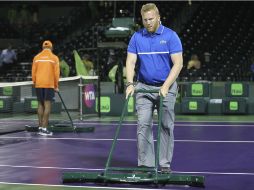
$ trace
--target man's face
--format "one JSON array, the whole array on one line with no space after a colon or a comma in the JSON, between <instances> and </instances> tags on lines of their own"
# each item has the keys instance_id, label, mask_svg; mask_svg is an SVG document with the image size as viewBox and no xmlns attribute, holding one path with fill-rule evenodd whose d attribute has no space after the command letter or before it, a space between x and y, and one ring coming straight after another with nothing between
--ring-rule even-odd
<instances>
[{"instance_id":1,"label":"man's face","mask_svg":"<svg viewBox=\"0 0 254 190\"><path fill-rule=\"evenodd\" d=\"M148 32L152 33L156 32L156 31L158 28L160 24L160 16L153 10L149 10L151 11L148 11L142 14L142 19L144 27L146 28Z\"/></svg>"}]
</instances>

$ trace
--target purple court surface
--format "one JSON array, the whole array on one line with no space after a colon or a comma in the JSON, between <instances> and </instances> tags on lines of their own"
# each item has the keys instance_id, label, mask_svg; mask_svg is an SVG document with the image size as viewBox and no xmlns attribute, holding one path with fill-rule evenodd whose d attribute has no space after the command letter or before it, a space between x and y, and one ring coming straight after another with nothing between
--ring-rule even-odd
<instances>
[{"instance_id":1,"label":"purple court surface","mask_svg":"<svg viewBox=\"0 0 254 190\"><path fill-rule=\"evenodd\" d=\"M56 133L51 137L44 137L40 136L35 133L23 131L14 133L0 135L0 182L15 183L42 184L62 184L62 172L74 172L81 171L102 172L105 167L106 162L115 132L118 125L117 121L98 122L96 121L75 121L77 126L84 127L89 127L94 126L96 130L92 133ZM173 173L177 174L192 175L200 175L205 176L205 190L254 190L254 122L207 122L177 121L175 124L175 146L172 167ZM121 167L136 167L137 163L136 132L136 126L135 122L127 122L126 120L123 124L112 160L112 166ZM168 185L160 188L163 189L201 189L203 188L174 185ZM155 187L151 186L138 186L126 185L123 187L135 187L147 189ZM15 120L20 125L30 122ZM158 126L154 123L154 135ZM98 184L82 184L85 185L98 186ZM121 187L121 185L111 185L115 187Z\"/></svg>"}]
</instances>

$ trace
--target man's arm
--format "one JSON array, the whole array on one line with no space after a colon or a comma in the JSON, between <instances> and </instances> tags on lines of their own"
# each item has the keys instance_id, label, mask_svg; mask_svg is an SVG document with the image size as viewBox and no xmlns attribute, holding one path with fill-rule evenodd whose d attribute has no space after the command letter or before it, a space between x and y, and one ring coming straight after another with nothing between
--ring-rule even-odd
<instances>
[{"instance_id":1,"label":"man's arm","mask_svg":"<svg viewBox=\"0 0 254 190\"><path fill-rule=\"evenodd\" d=\"M166 96L170 87L174 82L177 78L183 66L183 61L182 52L174 54L171 54L171 59L173 63L173 67L172 67L170 72L166 80L160 90L160 94L164 97Z\"/></svg>"},{"instance_id":2,"label":"man's arm","mask_svg":"<svg viewBox=\"0 0 254 190\"><path fill-rule=\"evenodd\" d=\"M192 63L194 62L190 61L189 61L187 65L187 69L191 69L193 67Z\"/></svg>"},{"instance_id":3,"label":"man's arm","mask_svg":"<svg viewBox=\"0 0 254 190\"><path fill-rule=\"evenodd\" d=\"M58 82L59 84L60 72L60 66L59 59L60 58L56 57L55 69L53 70L55 71L54 76L54 85L55 91L59 91L59 86Z\"/></svg>"},{"instance_id":4,"label":"man's arm","mask_svg":"<svg viewBox=\"0 0 254 190\"><path fill-rule=\"evenodd\" d=\"M130 95L132 96L134 92L134 85L130 84L133 83L133 79L135 74L135 66L137 59L137 55L133 53L127 53L126 68L126 73L127 85L128 85L126 89L126 98Z\"/></svg>"}]
</instances>

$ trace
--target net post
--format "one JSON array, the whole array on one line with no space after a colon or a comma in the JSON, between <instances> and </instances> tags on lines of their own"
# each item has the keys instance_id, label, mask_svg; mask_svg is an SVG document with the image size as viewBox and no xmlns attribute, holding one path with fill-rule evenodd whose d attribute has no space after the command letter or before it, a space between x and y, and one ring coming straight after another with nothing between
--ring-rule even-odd
<instances>
[{"instance_id":1,"label":"net post","mask_svg":"<svg viewBox=\"0 0 254 190\"><path fill-rule=\"evenodd\" d=\"M101 78L100 76L101 72L99 60L100 48L98 46L98 42L97 44L97 51L96 49L97 57L97 70L98 74L96 75L98 75L97 84L98 100L97 111L98 109L98 116L100 119L101 115L101 101L100 99L101 95L100 78Z\"/></svg>"},{"instance_id":2,"label":"net post","mask_svg":"<svg viewBox=\"0 0 254 190\"><path fill-rule=\"evenodd\" d=\"M81 76L79 80L80 84L79 82L79 87L80 101L80 119L82 122L83 118L83 110L82 97L83 93L82 90L83 84L83 80Z\"/></svg>"}]
</instances>

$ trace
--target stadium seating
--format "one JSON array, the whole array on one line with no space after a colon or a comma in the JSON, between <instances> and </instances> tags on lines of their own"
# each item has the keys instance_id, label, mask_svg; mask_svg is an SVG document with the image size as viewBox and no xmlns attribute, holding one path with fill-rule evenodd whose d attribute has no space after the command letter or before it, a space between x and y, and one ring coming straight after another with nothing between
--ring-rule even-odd
<instances>
[{"instance_id":1,"label":"stadium seating","mask_svg":"<svg viewBox=\"0 0 254 190\"><path fill-rule=\"evenodd\" d=\"M226 97L223 98L222 110L224 114L246 114L248 109L249 91L249 84L245 82L229 82L225 83L225 91Z\"/></svg>"},{"instance_id":2,"label":"stadium seating","mask_svg":"<svg viewBox=\"0 0 254 190\"><path fill-rule=\"evenodd\" d=\"M217 81L237 81L242 80L249 81L249 63L246 61L250 54L249 50L253 48L253 25L251 16L252 12L250 8L251 4L247 2L243 3L237 2L221 2L217 4L216 2L203 2L205 3L200 3L198 8L193 16L185 26L180 35L183 37L183 44L185 51L184 59L186 64L192 53L196 53L203 58L204 51L211 53L211 59L209 63L202 59L202 67L199 72L199 74L193 77L193 71L189 72L185 68L180 77L189 79L190 80L194 80L200 77L206 80ZM209 76L207 71L209 68Z\"/></svg>"},{"instance_id":3,"label":"stadium seating","mask_svg":"<svg viewBox=\"0 0 254 190\"><path fill-rule=\"evenodd\" d=\"M243 2L231 1L233 2L194 1L191 6L186 2L180 2L174 1L166 2L157 2L160 12L162 24L170 27L178 32L183 44L184 54L184 67L179 77L179 81L194 81L198 80L221 81L250 81L250 64L248 61L249 56L253 53L254 45L254 24L252 20L252 12L253 2ZM19 62L31 62L34 55L40 51L41 47L41 41L46 38L50 39L54 41L56 54L62 52L66 58L67 63L71 66L71 75L75 75L74 61L72 51L81 49L96 48L97 42L105 42L108 40L105 35L105 32L112 23L113 17L132 17L137 24L141 27L142 23L140 16L140 8L144 2L137 1L134 9L133 4L128 2L118 2L114 13L114 2L103 2L98 1L93 3L97 6L99 15L92 19L93 15L89 15L89 6L88 2L83 2L82 6L73 6L72 10L64 15L59 14L59 16L54 23L50 22L44 22L34 25L24 30L29 32L25 35L14 30L2 17L0 21L1 38L23 38L24 43L21 47L17 47ZM5 81L15 81L26 80L27 73L17 72L21 67L12 69L14 70L4 73L0 80ZM201 58L201 69L197 70L187 70L186 65L192 54L196 53ZM108 50L106 50L100 55L99 60L100 65L104 65L108 58ZM96 63L97 57L96 51L89 52ZM101 73L102 81L108 81L107 76ZM210 61L206 60L204 54L210 53ZM122 41L127 44L130 36L126 36ZM117 37L112 41L120 41ZM73 2L66 2L66 4L70 4Z\"/></svg>"},{"instance_id":4,"label":"stadium seating","mask_svg":"<svg viewBox=\"0 0 254 190\"><path fill-rule=\"evenodd\" d=\"M12 97L8 96L0 96L0 112L3 113L1 112L7 113L12 111L13 100Z\"/></svg>"},{"instance_id":5,"label":"stadium seating","mask_svg":"<svg viewBox=\"0 0 254 190\"><path fill-rule=\"evenodd\" d=\"M211 86L210 83L202 83L196 82L198 83L186 83L183 87L183 95L181 103L181 113L188 114L207 114L208 112L208 104L210 97Z\"/></svg>"}]
</instances>

